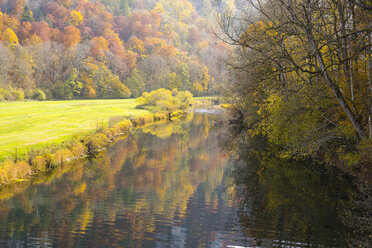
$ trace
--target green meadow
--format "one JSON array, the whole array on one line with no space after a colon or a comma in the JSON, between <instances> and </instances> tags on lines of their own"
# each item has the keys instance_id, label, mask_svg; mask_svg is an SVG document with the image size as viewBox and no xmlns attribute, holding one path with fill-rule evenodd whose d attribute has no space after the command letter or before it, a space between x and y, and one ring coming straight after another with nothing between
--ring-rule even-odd
<instances>
[{"instance_id":1,"label":"green meadow","mask_svg":"<svg viewBox=\"0 0 372 248\"><path fill-rule=\"evenodd\" d=\"M37 149L49 146L55 144L59 144L70 139L73 135L87 133L96 129L99 124L108 123L111 119L120 118L135 117L148 114L150 112L146 110L135 109L135 99L121 99L119 100L88 100L29 102L0 102L0 161L6 158L14 155L16 151L19 156L27 153L32 149Z\"/></svg>"}]
</instances>

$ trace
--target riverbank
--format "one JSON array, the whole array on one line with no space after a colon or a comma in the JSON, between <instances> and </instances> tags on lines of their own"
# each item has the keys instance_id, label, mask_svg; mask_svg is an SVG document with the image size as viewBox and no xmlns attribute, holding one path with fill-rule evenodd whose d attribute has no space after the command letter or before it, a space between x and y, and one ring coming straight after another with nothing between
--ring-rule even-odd
<instances>
[{"instance_id":1,"label":"riverbank","mask_svg":"<svg viewBox=\"0 0 372 248\"><path fill-rule=\"evenodd\" d=\"M106 148L119 136L125 135L135 128L143 127L159 121L163 121L182 115L182 111L175 111L171 113L154 113L148 110L136 108L135 99L125 99L122 100L54 101L46 102L23 102L1 103L0 124L0 145L3 149L0 153L0 185L8 184L56 167L61 164L89 155ZM210 97L196 98L208 105Z\"/></svg>"},{"instance_id":2,"label":"riverbank","mask_svg":"<svg viewBox=\"0 0 372 248\"><path fill-rule=\"evenodd\" d=\"M71 138L67 141L47 147L32 150L21 158L16 158L12 160L8 159L0 163L0 186L22 180L36 174L50 170L64 163L73 161L85 156L92 156L99 151L107 148L117 137L127 135L133 128L140 128L151 124L155 122L168 119L168 115L161 113L156 113L119 121L116 124L102 125L95 131L85 135L77 136Z\"/></svg>"},{"instance_id":3,"label":"riverbank","mask_svg":"<svg viewBox=\"0 0 372 248\"><path fill-rule=\"evenodd\" d=\"M146 247L154 247L162 241L164 245L179 242L179 231L172 237L169 230L188 230L189 247L220 242L233 246L261 246L270 247L282 244L299 244L310 247L346 247L346 243L355 244L354 240L363 242L363 235L353 235L353 231L364 230L356 227L351 230L344 223L344 210L351 211L351 220L355 220L355 213L368 213L362 207L353 212L354 203L350 208L347 193L356 192L350 181L331 174L315 173L310 163L280 158L275 147L256 137L252 137L247 133L236 133L226 121L226 114L202 114L197 110L176 120L156 123L133 131L127 136L121 136L107 149L91 159L82 159L61 165L46 173L40 173L37 177L7 186L0 192L1 233L0 245L19 244L32 247L41 245L57 247L82 246L129 246L134 243Z\"/></svg>"},{"instance_id":4,"label":"riverbank","mask_svg":"<svg viewBox=\"0 0 372 248\"><path fill-rule=\"evenodd\" d=\"M97 129L99 126L106 125L110 122L126 118L134 118L152 113L148 110L136 109L135 99L121 99L119 100L87 100L28 102L0 102L0 148L0 161L8 158L12 159L16 156L21 158L27 154L32 150L44 148L57 145L69 141L74 135L84 135Z\"/></svg>"}]
</instances>

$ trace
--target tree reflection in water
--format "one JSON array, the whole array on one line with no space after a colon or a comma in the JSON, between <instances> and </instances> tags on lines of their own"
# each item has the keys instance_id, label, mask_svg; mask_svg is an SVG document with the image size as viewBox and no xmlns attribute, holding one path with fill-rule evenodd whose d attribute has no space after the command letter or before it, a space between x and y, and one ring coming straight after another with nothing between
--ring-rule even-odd
<instances>
[{"instance_id":1,"label":"tree reflection in water","mask_svg":"<svg viewBox=\"0 0 372 248\"><path fill-rule=\"evenodd\" d=\"M70 247L203 247L218 241L218 234L225 225L223 215L226 209L232 209L228 199L221 197L226 179L224 172L227 160L220 147L223 129L215 120L218 116L201 114L193 116L191 112L184 118L176 121L149 126L117 142L110 150L89 161L83 160L81 164L65 165L39 179L14 185L2 191L0 209L0 246L35 247L39 246Z\"/></svg>"},{"instance_id":2,"label":"tree reflection in water","mask_svg":"<svg viewBox=\"0 0 372 248\"><path fill-rule=\"evenodd\" d=\"M259 137L253 138L246 133L231 129L226 138L226 128L221 125L221 116L206 114L190 114L181 120L149 126L117 142L110 150L89 161L83 160L71 165L64 165L41 177L9 186L0 192L0 247L212 247L229 247L233 245L247 247L270 247L275 246L290 247L343 247L356 244L367 247L371 239L367 234L370 230L371 205L369 188L357 191L353 183L344 178L314 173L311 163L285 160L278 157L278 149Z\"/></svg>"},{"instance_id":3,"label":"tree reflection in water","mask_svg":"<svg viewBox=\"0 0 372 248\"><path fill-rule=\"evenodd\" d=\"M319 172L310 161L297 161L280 158L278 148L267 143L263 137L252 137L247 131L232 127L226 143L226 149L230 151L231 156L235 163L234 172L234 180L237 186L237 198L241 205L239 213L239 218L245 234L256 239L256 245L266 246L293 247L371 247L372 205L370 188L363 188L364 195L359 194L360 190L356 189L356 184L349 178ZM359 197L353 199L352 195Z\"/></svg>"}]
</instances>

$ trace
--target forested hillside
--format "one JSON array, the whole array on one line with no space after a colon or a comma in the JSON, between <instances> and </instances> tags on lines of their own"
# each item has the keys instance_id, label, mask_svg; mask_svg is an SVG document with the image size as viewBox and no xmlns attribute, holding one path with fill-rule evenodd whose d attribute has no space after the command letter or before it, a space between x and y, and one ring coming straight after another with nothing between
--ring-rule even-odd
<instances>
[{"instance_id":1,"label":"forested hillside","mask_svg":"<svg viewBox=\"0 0 372 248\"><path fill-rule=\"evenodd\" d=\"M213 14L211 1L164 0L102 0L98 1L78 0L0 0L0 100L21 100L25 98L41 100L48 99L80 99L137 97L145 91L161 88L188 90L195 95L215 94L225 77L224 59L228 56L229 46L217 42L208 28L208 21Z\"/></svg>"}]
</instances>

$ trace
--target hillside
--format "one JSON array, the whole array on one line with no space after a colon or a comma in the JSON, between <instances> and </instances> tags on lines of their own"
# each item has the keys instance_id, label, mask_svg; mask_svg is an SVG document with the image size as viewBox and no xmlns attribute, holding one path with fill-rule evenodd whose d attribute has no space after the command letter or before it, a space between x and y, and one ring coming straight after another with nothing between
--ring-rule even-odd
<instances>
[{"instance_id":1,"label":"hillside","mask_svg":"<svg viewBox=\"0 0 372 248\"><path fill-rule=\"evenodd\" d=\"M208 24L212 12L208 10L211 5L209 0L194 6L197 1L177 0L145 0L141 1L125 0L76 1L70 0L47 1L43 0L1 0L0 5L0 100L20 100L24 98L40 100L49 99L100 99L138 97L142 92L160 88L188 90L195 95L205 95L215 93L226 76L224 61L230 51L227 45L219 43L211 33Z\"/></svg>"}]
</instances>

